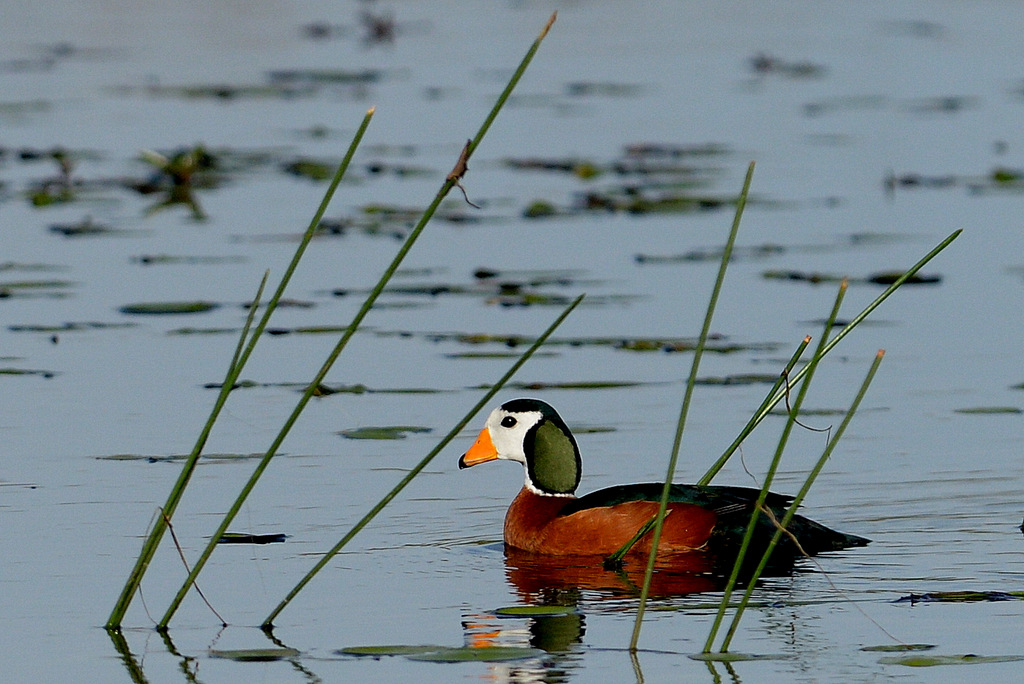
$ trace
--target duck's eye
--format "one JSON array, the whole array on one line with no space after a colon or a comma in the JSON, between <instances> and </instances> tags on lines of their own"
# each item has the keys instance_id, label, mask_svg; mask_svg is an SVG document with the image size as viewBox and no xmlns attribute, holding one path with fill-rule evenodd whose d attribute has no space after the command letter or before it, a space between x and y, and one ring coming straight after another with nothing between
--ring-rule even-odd
<instances>
[{"instance_id":1,"label":"duck's eye","mask_svg":"<svg viewBox=\"0 0 1024 684\"><path fill-rule=\"evenodd\" d=\"M517 419L511 416L505 416L501 422L501 426L506 428L510 428L514 427L517 423Z\"/></svg>"}]
</instances>

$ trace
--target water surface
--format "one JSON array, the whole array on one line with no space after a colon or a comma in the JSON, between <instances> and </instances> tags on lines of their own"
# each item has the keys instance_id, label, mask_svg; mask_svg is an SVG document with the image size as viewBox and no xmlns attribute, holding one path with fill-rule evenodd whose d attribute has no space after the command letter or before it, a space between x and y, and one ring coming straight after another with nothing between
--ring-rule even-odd
<instances>
[{"instance_id":1,"label":"water surface","mask_svg":"<svg viewBox=\"0 0 1024 684\"><path fill-rule=\"evenodd\" d=\"M620 681L639 678L626 651L636 599L589 585L566 597L580 612L563 618L496 617L494 610L526 600L499 548L501 519L522 478L509 463L458 473L455 463L470 434L435 461L281 616L274 636L303 655L288 662L252 663L212 658L209 651L272 646L256 626L305 571L460 418L511 360L466 352L508 352L502 343L467 345L459 333L536 336L558 312L558 305L526 305L473 276L480 267L500 271L543 301L587 292L590 299L558 332L558 338L678 339L696 335L717 264L674 257L720 246L748 161L757 160L752 196L713 329L741 351L706 356L702 376L775 374L804 334L817 335L836 286L763 277L767 270L854 277L906 268L956 228L966 232L924 271L942 282L902 289L819 370L810 407L844 408L879 347L888 352L861 412L804 506L814 519L875 540L870 546L827 556L794 576L765 581L733 649L782 659L709 666L686 658L703 646L718 594L660 598L648 615L636 664L645 680L860 681L888 677L943 682L950 669L887 665L861 647L906 642L935 644L935 654L1019 655L1020 602L893 603L914 593L1019 590L1022 418L1011 412L963 413L963 409L1022 406L1020 188L1023 74L1013 60L1022 26L1014 3L719 3L703 8L568 2L516 94L473 159L464 183L477 211L455 194L410 254L403 273L327 379L379 391L335 394L313 401L234 525L236 532L289 535L285 544L221 546L199 580L203 591L231 626L224 630L197 597L187 599L166 641L151 628L184 575L176 550L164 544L126 621L127 660L100 629L166 493L213 400L250 300L265 268L279 276L326 186L288 171L297 160L336 163L367 108L379 108L351 173L327 215L345 228L314 242L287 294L304 305L282 309L272 324L283 329L348 324L365 291L391 258L408 223L374 221L368 207L424 208L554 6L542 3L402 3L341 8L327 3L148 7L53 3L8 9L0 33L1 243L0 367L23 373L0 376L1 653L9 680L290 681L470 679ZM584 489L662 478L691 355L560 343L531 362L516 380L528 383L623 383L609 388L538 390L577 429L585 460ZM257 386L235 392L206 449L216 457L201 466L173 523L187 558L194 559L243 481L291 408L337 338L327 333L267 336L243 375ZM700 387L684 441L679 480L693 481L728 444L768 389L761 383ZM172 153L205 144L227 166L194 195L201 212L125 186L152 173L138 151ZM449 664L340 656L335 649L370 644L525 645L532 640L546 655L515 664ZM628 185L663 200L685 189L705 202L669 211L579 210L584 197L628 198ZM794 493L825 443L820 433L796 433L774 489ZM57 146L72 154L73 198L37 208L28 197L60 169L50 153ZM783 420L773 418L742 450L747 469L760 478ZM217 303L208 313L168 316L125 315L126 304L194 301ZM372 426L418 426L402 440L348 440L337 433ZM369 40L360 11L395 17L394 41ZM616 172L636 145L647 145L654 178ZM524 167L523 160L589 163L600 175ZM855 282L843 310L851 316L882 290ZM992 663L971 671L991 681L1012 679L1014 663ZM111 232L70 237L52 225L105 225ZM752 484L738 459L717 481ZM555 210L543 219L522 216L538 200ZM839 419L813 415L816 427Z\"/></svg>"}]
</instances>

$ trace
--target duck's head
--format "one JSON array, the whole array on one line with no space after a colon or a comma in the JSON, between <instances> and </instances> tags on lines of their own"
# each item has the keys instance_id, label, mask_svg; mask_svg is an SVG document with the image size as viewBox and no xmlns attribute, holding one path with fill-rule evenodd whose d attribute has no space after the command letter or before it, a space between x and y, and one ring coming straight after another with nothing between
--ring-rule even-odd
<instances>
[{"instance_id":1,"label":"duck's head","mask_svg":"<svg viewBox=\"0 0 1024 684\"><path fill-rule=\"evenodd\" d=\"M475 443L459 460L460 469L496 459L516 461L523 464L526 472L526 487L538 494L552 496L572 496L580 482L581 472L581 460L579 450L571 431L553 408L545 402L534 399L514 399L493 410Z\"/></svg>"}]
</instances>

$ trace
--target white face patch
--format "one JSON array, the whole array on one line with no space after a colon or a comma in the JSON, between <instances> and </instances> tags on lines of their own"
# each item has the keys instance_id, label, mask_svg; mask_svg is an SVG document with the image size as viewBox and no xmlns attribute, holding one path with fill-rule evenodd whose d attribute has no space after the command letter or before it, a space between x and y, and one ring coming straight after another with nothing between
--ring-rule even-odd
<instances>
[{"instance_id":1,"label":"white face patch","mask_svg":"<svg viewBox=\"0 0 1024 684\"><path fill-rule=\"evenodd\" d=\"M486 425L499 459L519 462L523 465L525 476L525 487L536 495L551 496L572 497L573 493L554 493L542 491L531 481L525 451L525 444L527 433L543 420L543 414L539 411L510 412L500 407L493 410L487 420Z\"/></svg>"},{"instance_id":2,"label":"white face patch","mask_svg":"<svg viewBox=\"0 0 1024 684\"><path fill-rule=\"evenodd\" d=\"M486 423L488 429L499 459L509 460L518 462L526 466L526 457L524 447L527 432L542 419L542 414L538 411L511 413L499 407L493 410Z\"/></svg>"}]
</instances>

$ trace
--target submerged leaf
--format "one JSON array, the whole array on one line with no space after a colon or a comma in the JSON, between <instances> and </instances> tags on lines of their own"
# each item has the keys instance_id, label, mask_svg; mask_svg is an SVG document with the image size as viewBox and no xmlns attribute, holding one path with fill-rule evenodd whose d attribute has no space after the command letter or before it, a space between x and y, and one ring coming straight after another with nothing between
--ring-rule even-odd
<instances>
[{"instance_id":1,"label":"submerged leaf","mask_svg":"<svg viewBox=\"0 0 1024 684\"><path fill-rule=\"evenodd\" d=\"M928 644L896 644L894 645L866 646L861 648L860 651L871 652L896 652L921 651L934 649L936 645Z\"/></svg>"},{"instance_id":2,"label":"submerged leaf","mask_svg":"<svg viewBox=\"0 0 1024 684\"><path fill-rule=\"evenodd\" d=\"M1024 413L1024 410L1017 407L1003 406L992 406L988 407L974 407L955 409L954 412L960 414L974 415L997 414L1019 414Z\"/></svg>"}]
</instances>

